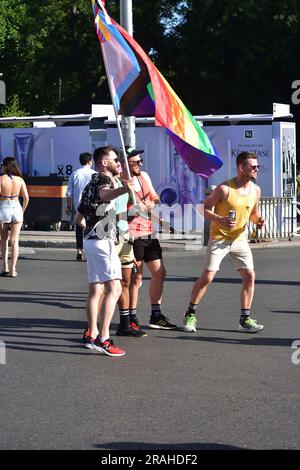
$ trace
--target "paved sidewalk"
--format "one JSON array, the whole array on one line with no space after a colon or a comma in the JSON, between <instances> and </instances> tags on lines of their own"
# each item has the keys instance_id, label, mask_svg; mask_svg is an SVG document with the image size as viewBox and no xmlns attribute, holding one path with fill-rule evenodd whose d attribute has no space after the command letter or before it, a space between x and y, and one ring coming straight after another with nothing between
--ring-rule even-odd
<instances>
[{"instance_id":1,"label":"paved sidewalk","mask_svg":"<svg viewBox=\"0 0 300 470\"><path fill-rule=\"evenodd\" d=\"M22 230L20 236L20 246L25 247L48 248L54 248L75 249L76 247L74 231L32 231ZM171 235L169 239L165 233L160 241L164 251L182 252L180 251L201 251L203 248L202 241L191 235L185 235L183 239L181 235ZM292 247L300 245L300 237L295 237L292 241L284 240L278 240L256 243L251 243L251 249L282 247Z\"/></svg>"}]
</instances>

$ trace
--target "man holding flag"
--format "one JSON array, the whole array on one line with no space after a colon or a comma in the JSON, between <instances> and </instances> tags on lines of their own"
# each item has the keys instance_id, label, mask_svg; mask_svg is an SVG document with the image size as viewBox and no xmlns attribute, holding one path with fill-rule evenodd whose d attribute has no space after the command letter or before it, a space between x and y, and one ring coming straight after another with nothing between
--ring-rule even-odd
<instances>
[{"instance_id":1,"label":"man holding flag","mask_svg":"<svg viewBox=\"0 0 300 470\"><path fill-rule=\"evenodd\" d=\"M110 337L110 325L117 302L122 292L121 281L122 277L121 264L116 248L117 234L115 199L133 190L133 184L132 180L127 180L122 187L115 188L114 176L118 175L120 163L117 152L112 146L96 148L93 156L97 173L93 175L89 184L84 188L74 221L84 228L84 249L87 260L87 268L89 287L87 306L88 328L84 337L84 343L87 348L92 349L109 356L123 356L126 352L115 345ZM100 321L99 328L97 322L99 314Z\"/></svg>"},{"instance_id":2,"label":"man holding flag","mask_svg":"<svg viewBox=\"0 0 300 470\"><path fill-rule=\"evenodd\" d=\"M151 219L151 211L159 201L159 198L153 187L151 180L148 174L141 170L143 161L140 155L145 150L139 150L128 147L126 149L130 172L130 177L134 184L134 190L138 205L141 211L141 215L133 218L129 225L129 233L134 240L133 245L137 271L130 286L130 306L129 313L131 316L131 321L139 325L136 316L136 311L138 300L138 292L142 282L143 268L143 263L145 262L151 274L150 287L151 315L148 326L154 329L175 330L177 326L173 324L162 314L161 307L164 282L166 271L162 256L162 250L158 240L155 236L153 223Z\"/></svg>"}]
</instances>

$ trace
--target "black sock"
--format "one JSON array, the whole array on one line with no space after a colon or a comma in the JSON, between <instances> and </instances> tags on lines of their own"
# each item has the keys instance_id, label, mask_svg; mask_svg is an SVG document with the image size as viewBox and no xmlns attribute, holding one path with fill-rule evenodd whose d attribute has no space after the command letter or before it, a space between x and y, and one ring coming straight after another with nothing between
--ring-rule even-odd
<instances>
[{"instance_id":1,"label":"black sock","mask_svg":"<svg viewBox=\"0 0 300 470\"><path fill-rule=\"evenodd\" d=\"M196 314L196 309L198 305L199 304L196 304L190 303L187 310L186 315L191 314Z\"/></svg>"},{"instance_id":2,"label":"black sock","mask_svg":"<svg viewBox=\"0 0 300 470\"><path fill-rule=\"evenodd\" d=\"M136 308L130 308L129 310L129 314L130 320L135 320L136 318Z\"/></svg>"},{"instance_id":3,"label":"black sock","mask_svg":"<svg viewBox=\"0 0 300 470\"><path fill-rule=\"evenodd\" d=\"M250 317L250 309L241 309L240 323L242 324L243 323Z\"/></svg>"},{"instance_id":4,"label":"black sock","mask_svg":"<svg viewBox=\"0 0 300 470\"><path fill-rule=\"evenodd\" d=\"M120 324L122 327L126 327L129 326L129 309L121 309L119 310L120 318Z\"/></svg>"},{"instance_id":5,"label":"black sock","mask_svg":"<svg viewBox=\"0 0 300 470\"><path fill-rule=\"evenodd\" d=\"M161 304L151 304L151 316L160 316L161 314Z\"/></svg>"}]
</instances>

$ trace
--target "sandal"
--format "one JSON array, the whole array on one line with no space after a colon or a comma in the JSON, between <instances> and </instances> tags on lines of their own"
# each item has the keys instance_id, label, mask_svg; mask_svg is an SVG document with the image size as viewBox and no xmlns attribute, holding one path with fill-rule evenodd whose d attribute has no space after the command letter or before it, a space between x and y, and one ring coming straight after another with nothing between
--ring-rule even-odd
<instances>
[{"instance_id":1,"label":"sandal","mask_svg":"<svg viewBox=\"0 0 300 470\"><path fill-rule=\"evenodd\" d=\"M9 276L10 272L9 274L9 271L2 271L0 274L1 277L5 277Z\"/></svg>"},{"instance_id":2,"label":"sandal","mask_svg":"<svg viewBox=\"0 0 300 470\"><path fill-rule=\"evenodd\" d=\"M9 275L9 276L13 278L16 277L17 277L18 274L16 270L14 268L13 271L12 269Z\"/></svg>"}]
</instances>

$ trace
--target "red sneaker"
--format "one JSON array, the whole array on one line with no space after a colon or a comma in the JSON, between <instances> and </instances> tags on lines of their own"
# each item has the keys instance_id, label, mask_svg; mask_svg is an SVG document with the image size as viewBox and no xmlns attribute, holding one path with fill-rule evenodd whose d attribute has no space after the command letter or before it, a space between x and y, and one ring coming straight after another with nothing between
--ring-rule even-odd
<instances>
[{"instance_id":1,"label":"red sneaker","mask_svg":"<svg viewBox=\"0 0 300 470\"><path fill-rule=\"evenodd\" d=\"M86 337L90 336L90 332L89 328L86 328L84 331L82 338L82 340L85 340Z\"/></svg>"},{"instance_id":2,"label":"red sneaker","mask_svg":"<svg viewBox=\"0 0 300 470\"><path fill-rule=\"evenodd\" d=\"M89 328L87 327L84 331L82 338L82 339L84 343L86 338L91 337L91 332ZM99 325L97 322L98 332L99 330ZM94 337L93 339L95 339Z\"/></svg>"},{"instance_id":3,"label":"red sneaker","mask_svg":"<svg viewBox=\"0 0 300 470\"><path fill-rule=\"evenodd\" d=\"M103 354L105 354L109 356L115 356L117 357L125 355L125 351L118 347L114 345L113 341L110 339L108 339L103 342L101 342L99 336L95 339L95 340L92 346L92 348Z\"/></svg>"},{"instance_id":4,"label":"red sneaker","mask_svg":"<svg viewBox=\"0 0 300 470\"><path fill-rule=\"evenodd\" d=\"M83 334L82 341L85 347L89 349L93 349L94 338L90 336L90 330L87 328L84 332Z\"/></svg>"},{"instance_id":5,"label":"red sneaker","mask_svg":"<svg viewBox=\"0 0 300 470\"><path fill-rule=\"evenodd\" d=\"M138 332L138 336L142 337L143 336L147 336L147 333L141 329L139 323L137 319L134 319L130 321L130 327L137 332Z\"/></svg>"}]
</instances>

